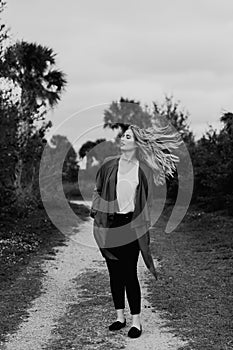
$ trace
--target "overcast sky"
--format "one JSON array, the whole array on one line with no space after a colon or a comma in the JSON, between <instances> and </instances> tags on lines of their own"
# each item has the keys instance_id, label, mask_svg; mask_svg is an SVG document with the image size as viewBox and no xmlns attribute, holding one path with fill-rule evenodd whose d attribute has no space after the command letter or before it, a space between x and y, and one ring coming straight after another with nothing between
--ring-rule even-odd
<instances>
[{"instance_id":1,"label":"overcast sky","mask_svg":"<svg viewBox=\"0 0 233 350\"><path fill-rule=\"evenodd\" d=\"M50 0L7 0L7 6L3 15L4 22L10 27L14 39L22 39L51 47L57 54L57 66L67 74L68 85L61 101L53 113L48 115L54 125L52 131L67 136L72 143L76 142L76 146L88 139L111 136L102 132L103 110L113 101L122 97L138 100L151 106L152 101L162 102L165 94L172 94L190 114L190 126L198 139L208 128L208 123L219 129L219 119L223 111L233 111L233 0L143 0L138 1L122 0L115 1L107 0L70 0L66 1ZM84 109L89 109L84 112L79 112Z\"/></svg>"}]
</instances>

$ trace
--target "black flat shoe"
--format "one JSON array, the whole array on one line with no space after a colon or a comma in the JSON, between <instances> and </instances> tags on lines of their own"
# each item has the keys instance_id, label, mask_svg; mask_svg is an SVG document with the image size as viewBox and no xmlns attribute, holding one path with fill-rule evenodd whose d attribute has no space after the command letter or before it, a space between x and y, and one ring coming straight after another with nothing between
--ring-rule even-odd
<instances>
[{"instance_id":1,"label":"black flat shoe","mask_svg":"<svg viewBox=\"0 0 233 350\"><path fill-rule=\"evenodd\" d=\"M136 338L140 337L140 336L142 332L142 327L140 324L140 330L136 327L133 326L133 328L132 326L128 332L128 337L132 338Z\"/></svg>"},{"instance_id":2,"label":"black flat shoe","mask_svg":"<svg viewBox=\"0 0 233 350\"><path fill-rule=\"evenodd\" d=\"M121 321L116 321L112 323L109 327L110 332L111 331L120 330L120 329L125 327L126 325L126 321L125 319L124 323L120 322Z\"/></svg>"}]
</instances>

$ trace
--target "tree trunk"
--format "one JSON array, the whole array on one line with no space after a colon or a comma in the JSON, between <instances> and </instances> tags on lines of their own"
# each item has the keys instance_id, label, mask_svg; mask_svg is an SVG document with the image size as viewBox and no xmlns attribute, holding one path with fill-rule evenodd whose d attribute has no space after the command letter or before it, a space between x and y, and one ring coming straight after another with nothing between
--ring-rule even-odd
<instances>
[{"instance_id":1,"label":"tree trunk","mask_svg":"<svg viewBox=\"0 0 233 350\"><path fill-rule=\"evenodd\" d=\"M22 193L22 185L21 180L22 176L23 164L22 159L18 159L18 162L16 163L15 170L15 178L14 185L17 196Z\"/></svg>"}]
</instances>

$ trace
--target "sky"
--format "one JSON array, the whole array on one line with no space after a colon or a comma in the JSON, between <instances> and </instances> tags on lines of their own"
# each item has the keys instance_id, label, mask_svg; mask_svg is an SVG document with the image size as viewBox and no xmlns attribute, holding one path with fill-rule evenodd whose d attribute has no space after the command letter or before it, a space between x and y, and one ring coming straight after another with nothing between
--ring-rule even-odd
<instances>
[{"instance_id":1,"label":"sky","mask_svg":"<svg viewBox=\"0 0 233 350\"><path fill-rule=\"evenodd\" d=\"M56 134L65 135L77 150L85 141L104 137L108 139L114 136L114 132L103 130L103 112L113 101L117 101L122 97L136 100L151 106L153 102L162 103L166 94L174 96L184 110L189 112L189 124L197 140L207 130L209 124L218 129L222 126L219 121L221 114L227 111L233 111L233 0L120 0L116 1L108 0L70 0L66 1L48 0L7 0L7 6L2 15L5 24L10 27L12 40L24 40L51 47L56 54L56 67L66 73L68 84L60 102L53 112L49 112L47 117L53 124L49 136Z\"/></svg>"}]
</instances>

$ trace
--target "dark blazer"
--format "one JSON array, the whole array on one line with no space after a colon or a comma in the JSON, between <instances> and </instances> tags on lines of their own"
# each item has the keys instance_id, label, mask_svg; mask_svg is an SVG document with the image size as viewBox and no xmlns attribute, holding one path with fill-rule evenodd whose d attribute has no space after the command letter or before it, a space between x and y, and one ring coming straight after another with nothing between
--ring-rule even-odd
<instances>
[{"instance_id":1,"label":"dark blazer","mask_svg":"<svg viewBox=\"0 0 233 350\"><path fill-rule=\"evenodd\" d=\"M91 216L94 220L93 230L95 239L99 247L102 254L105 258L116 259L105 246L105 241L108 229L113 218L113 214L119 210L116 195L117 174L120 156L108 157L99 169L96 176L96 184L92 198ZM143 162L139 161L139 183L136 189L135 204L135 208L131 223L131 228L135 230L138 240L142 256L146 265L150 271L155 269L150 249L150 239L149 228L151 224L150 214L153 202L154 189L155 185L153 179L152 170Z\"/></svg>"}]
</instances>

